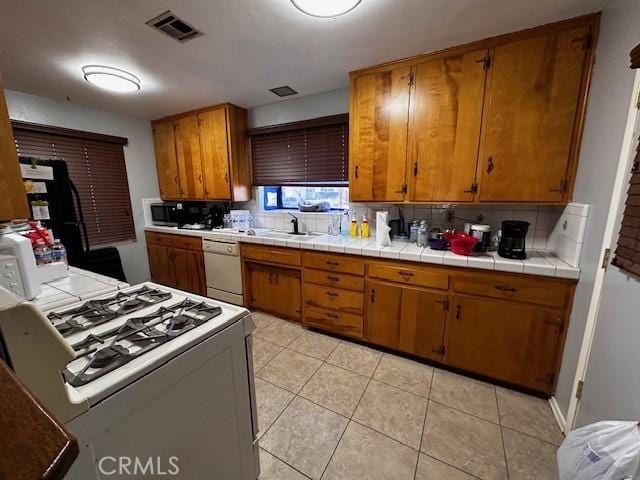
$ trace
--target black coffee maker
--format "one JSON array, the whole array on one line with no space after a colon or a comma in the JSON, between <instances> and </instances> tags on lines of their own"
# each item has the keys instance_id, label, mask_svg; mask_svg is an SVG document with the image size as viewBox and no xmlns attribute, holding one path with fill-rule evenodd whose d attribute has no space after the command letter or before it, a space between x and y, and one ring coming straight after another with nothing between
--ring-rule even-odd
<instances>
[{"instance_id":1,"label":"black coffee maker","mask_svg":"<svg viewBox=\"0 0 640 480\"><path fill-rule=\"evenodd\" d=\"M510 220L506 220L502 222L502 234L498 249L498 255L504 258L526 260L526 254L525 241L528 230L530 224L526 221Z\"/></svg>"}]
</instances>

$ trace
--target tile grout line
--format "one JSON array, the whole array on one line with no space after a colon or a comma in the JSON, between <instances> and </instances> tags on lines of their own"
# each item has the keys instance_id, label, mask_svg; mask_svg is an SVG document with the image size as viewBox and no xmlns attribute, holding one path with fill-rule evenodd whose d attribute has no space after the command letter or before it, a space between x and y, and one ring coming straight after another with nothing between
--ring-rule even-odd
<instances>
[{"instance_id":1,"label":"tile grout line","mask_svg":"<svg viewBox=\"0 0 640 480\"><path fill-rule=\"evenodd\" d=\"M304 477L310 480L314 480L312 478L295 467L291 465L270 451L265 448L261 447L258 448L263 450L290 468L294 470L300 474Z\"/></svg>"},{"instance_id":2,"label":"tile grout line","mask_svg":"<svg viewBox=\"0 0 640 480\"><path fill-rule=\"evenodd\" d=\"M500 435L502 446L505 464L505 468L507 477L507 480L510 478L509 471L509 464L506 452L505 441L504 443L503 427L501 421L501 415L497 389L494 387L496 403L496 407L498 414L498 423L500 430Z\"/></svg>"},{"instance_id":3,"label":"tile grout line","mask_svg":"<svg viewBox=\"0 0 640 480\"><path fill-rule=\"evenodd\" d=\"M433 386L435 375L435 370L432 370L431 380L429 384L429 391L427 399L427 404L421 432L419 445L418 450L418 455L414 472L414 480L416 479L418 467L420 460L420 455L422 451L422 445L424 437L424 432L425 430L427 417L429 408L431 393Z\"/></svg>"},{"instance_id":4,"label":"tile grout line","mask_svg":"<svg viewBox=\"0 0 640 480\"><path fill-rule=\"evenodd\" d=\"M359 406L361 401L364 396L369 385L374 375L378 368L384 353L379 358L369 380L362 393L351 415L348 420L347 424L340 437L327 463L324 468L320 478L321 479L323 478L329 465L330 465L333 458L336 452L349 425L353 420L353 416L357 410Z\"/></svg>"}]
</instances>

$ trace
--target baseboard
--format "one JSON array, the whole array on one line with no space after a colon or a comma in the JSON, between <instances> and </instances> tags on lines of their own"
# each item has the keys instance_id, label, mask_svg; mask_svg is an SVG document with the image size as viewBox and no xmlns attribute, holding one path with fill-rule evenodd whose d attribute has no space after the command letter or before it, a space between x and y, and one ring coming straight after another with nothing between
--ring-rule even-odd
<instances>
[{"instance_id":1,"label":"baseboard","mask_svg":"<svg viewBox=\"0 0 640 480\"><path fill-rule=\"evenodd\" d=\"M566 420L557 402L555 397L551 397L549 400L549 404L554 415L556 421L559 427L563 433L567 434L567 425Z\"/></svg>"}]
</instances>

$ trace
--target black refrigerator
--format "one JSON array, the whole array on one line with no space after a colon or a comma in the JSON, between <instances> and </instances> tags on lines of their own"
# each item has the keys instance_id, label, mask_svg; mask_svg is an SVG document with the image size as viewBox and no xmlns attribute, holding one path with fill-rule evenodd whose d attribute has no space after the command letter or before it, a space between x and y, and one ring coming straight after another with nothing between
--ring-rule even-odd
<instances>
[{"instance_id":1,"label":"black refrigerator","mask_svg":"<svg viewBox=\"0 0 640 480\"><path fill-rule=\"evenodd\" d=\"M32 219L41 221L43 225L51 229L55 237L61 240L67 251L67 258L70 265L126 281L119 254L115 247L91 248L79 193L70 176L65 160L41 159L20 156L19 160L27 194Z\"/></svg>"}]
</instances>

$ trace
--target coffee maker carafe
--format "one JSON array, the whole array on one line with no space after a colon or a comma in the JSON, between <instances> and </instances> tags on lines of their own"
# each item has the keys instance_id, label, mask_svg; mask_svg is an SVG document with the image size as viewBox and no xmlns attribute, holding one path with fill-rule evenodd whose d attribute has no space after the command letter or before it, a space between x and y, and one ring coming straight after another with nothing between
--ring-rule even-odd
<instances>
[{"instance_id":1,"label":"coffee maker carafe","mask_svg":"<svg viewBox=\"0 0 640 480\"><path fill-rule=\"evenodd\" d=\"M526 252L525 241L528 230L530 224L526 221L510 220L506 220L502 222L502 234L498 249L498 255L504 258L526 260Z\"/></svg>"}]
</instances>

